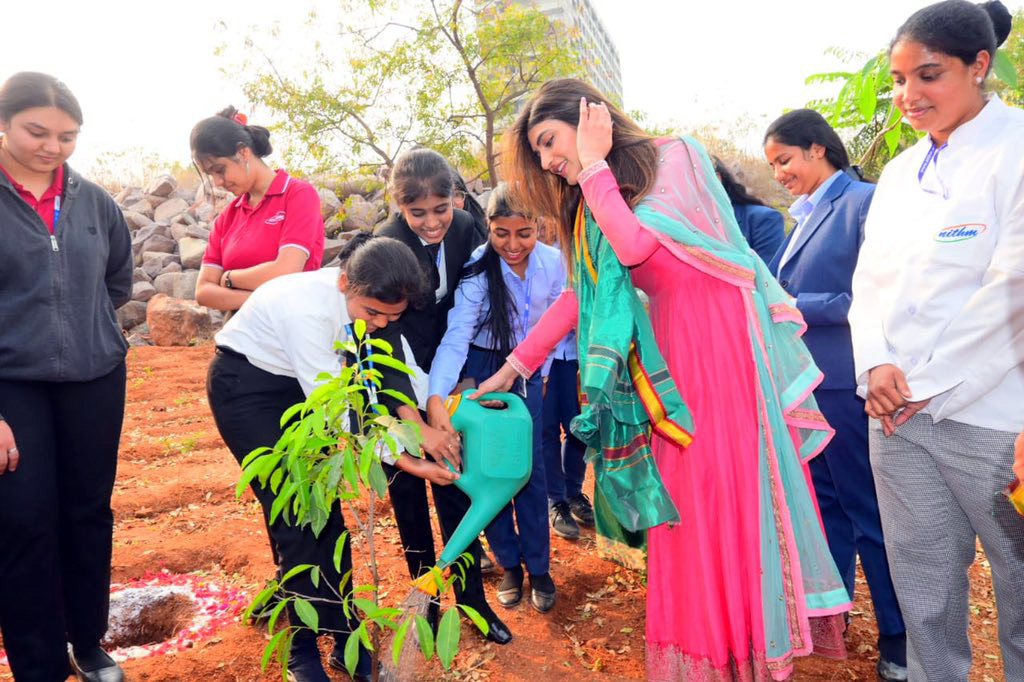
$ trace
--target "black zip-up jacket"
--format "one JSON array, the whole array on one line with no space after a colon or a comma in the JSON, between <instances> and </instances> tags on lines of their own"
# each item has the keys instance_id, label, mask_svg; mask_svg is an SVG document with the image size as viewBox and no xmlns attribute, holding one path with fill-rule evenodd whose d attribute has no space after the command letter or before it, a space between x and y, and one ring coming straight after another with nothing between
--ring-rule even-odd
<instances>
[{"instance_id":1,"label":"black zip-up jacket","mask_svg":"<svg viewBox=\"0 0 1024 682\"><path fill-rule=\"evenodd\" d=\"M84 179L65 165L65 181L54 239L39 216L17 193L6 176L0 172L0 380L61 382L88 381L109 373L124 359L128 348L114 311L131 298L133 265L130 233L119 208L104 189Z\"/></svg>"}]
</instances>

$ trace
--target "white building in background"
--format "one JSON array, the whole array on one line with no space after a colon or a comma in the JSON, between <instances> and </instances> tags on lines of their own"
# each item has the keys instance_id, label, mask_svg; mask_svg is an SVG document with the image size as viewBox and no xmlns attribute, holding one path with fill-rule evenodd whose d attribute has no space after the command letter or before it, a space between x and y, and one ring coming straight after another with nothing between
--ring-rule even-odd
<instances>
[{"instance_id":1,"label":"white building in background","mask_svg":"<svg viewBox=\"0 0 1024 682\"><path fill-rule=\"evenodd\" d=\"M623 93L619 54L611 38L589 0L519 0L523 3L534 6L551 20L560 22L574 33L574 47L584 60L588 78L593 85L603 92L614 97L621 103Z\"/></svg>"}]
</instances>

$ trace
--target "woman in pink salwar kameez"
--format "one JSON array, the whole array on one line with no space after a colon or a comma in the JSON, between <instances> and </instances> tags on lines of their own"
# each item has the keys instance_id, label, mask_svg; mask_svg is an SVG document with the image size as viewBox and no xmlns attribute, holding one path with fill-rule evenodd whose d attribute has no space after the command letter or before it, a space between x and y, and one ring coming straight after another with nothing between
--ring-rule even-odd
<instances>
[{"instance_id":1,"label":"woman in pink salwar kameez","mask_svg":"<svg viewBox=\"0 0 1024 682\"><path fill-rule=\"evenodd\" d=\"M832 434L810 396L820 376L798 338L803 320L740 236L730 206L703 149L693 139L652 139L586 84L565 78L545 84L528 103L510 132L503 171L536 213L562 217L561 244L571 245L573 283L497 373L480 390L502 390L517 376L531 374L572 327L579 331L583 412L572 428L588 445L600 490L619 523L629 530L648 528L647 675L650 680L786 680L792 673L793 658L813 651L843 657L842 616L849 602L828 550L802 466L821 449ZM649 296L649 322L633 288L641 289Z\"/></svg>"}]
</instances>

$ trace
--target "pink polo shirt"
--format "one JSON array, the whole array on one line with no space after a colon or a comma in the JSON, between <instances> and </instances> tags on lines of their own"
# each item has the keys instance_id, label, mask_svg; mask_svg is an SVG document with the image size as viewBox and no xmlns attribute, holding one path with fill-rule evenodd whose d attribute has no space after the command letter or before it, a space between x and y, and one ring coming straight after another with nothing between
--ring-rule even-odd
<instances>
[{"instance_id":1,"label":"pink polo shirt","mask_svg":"<svg viewBox=\"0 0 1024 682\"><path fill-rule=\"evenodd\" d=\"M203 260L203 265L229 270L243 269L275 260L283 247L296 247L309 255L304 271L317 270L321 265L324 246L324 229L318 193L309 183L291 177L283 170L277 170L275 177L262 200L254 207L250 206L247 195L242 195L226 207L216 220Z\"/></svg>"}]
</instances>

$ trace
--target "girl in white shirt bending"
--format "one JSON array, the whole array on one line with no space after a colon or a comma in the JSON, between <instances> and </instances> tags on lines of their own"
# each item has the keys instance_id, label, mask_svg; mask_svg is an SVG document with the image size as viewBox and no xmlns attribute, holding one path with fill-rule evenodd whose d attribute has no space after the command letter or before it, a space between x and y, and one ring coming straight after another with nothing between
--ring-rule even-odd
<instances>
[{"instance_id":1,"label":"girl in white shirt bending","mask_svg":"<svg viewBox=\"0 0 1024 682\"><path fill-rule=\"evenodd\" d=\"M1011 16L999 1L978 5L961 0L949 0L919 10L900 29L890 51L894 103L914 128L928 134L886 166L876 189L854 278L850 315L856 371L871 423L870 450L890 566L908 632L909 680L966 680L971 658L967 634L968 568L974 559L976 538L980 538L992 566L1006 679L1024 679L1024 524L999 492L1012 478L1013 443L1024 422L1024 113L983 90L996 48L1010 32Z\"/></svg>"}]
</instances>

